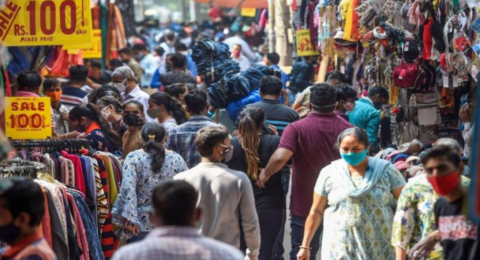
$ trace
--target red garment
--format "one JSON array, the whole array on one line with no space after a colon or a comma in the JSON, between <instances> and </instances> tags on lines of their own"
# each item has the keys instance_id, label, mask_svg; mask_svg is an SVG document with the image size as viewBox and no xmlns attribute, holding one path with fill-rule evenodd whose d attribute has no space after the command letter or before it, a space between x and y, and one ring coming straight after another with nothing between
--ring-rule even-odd
<instances>
[{"instance_id":1,"label":"red garment","mask_svg":"<svg viewBox=\"0 0 480 260\"><path fill-rule=\"evenodd\" d=\"M85 133L88 134L95 130L102 130L99 124L95 121L94 121L87 127L89 128L87 128Z\"/></svg>"},{"instance_id":2,"label":"red garment","mask_svg":"<svg viewBox=\"0 0 480 260\"><path fill-rule=\"evenodd\" d=\"M0 257L0 259L26 259L30 257L37 257L34 259L49 260L57 259L54 253L43 238L41 234L35 233L14 244L8 246Z\"/></svg>"},{"instance_id":3,"label":"red garment","mask_svg":"<svg viewBox=\"0 0 480 260\"><path fill-rule=\"evenodd\" d=\"M427 22L424 26L423 35L423 46L424 44L423 53L423 59L426 60L430 59L432 47L433 45L433 36L431 30L431 29L433 25L433 21L432 17L430 17L428 23Z\"/></svg>"},{"instance_id":4,"label":"red garment","mask_svg":"<svg viewBox=\"0 0 480 260\"><path fill-rule=\"evenodd\" d=\"M84 174L82 167L81 161L79 157L79 156L69 154L65 151L62 151L62 156L72 161L74 165L75 175L75 186L83 193L84 197L86 193L86 188Z\"/></svg>"},{"instance_id":5,"label":"red garment","mask_svg":"<svg viewBox=\"0 0 480 260\"><path fill-rule=\"evenodd\" d=\"M350 36L351 39L359 40L360 38L360 36L357 25L359 24L359 17L356 11L353 12L352 20L352 24L355 26L352 26ZM357 8L360 4L361 0L354 0L354 8Z\"/></svg>"},{"instance_id":6,"label":"red garment","mask_svg":"<svg viewBox=\"0 0 480 260\"><path fill-rule=\"evenodd\" d=\"M220 10L218 8L214 7L212 7L209 12L209 17L214 21L218 21L216 20L221 19L222 14Z\"/></svg>"},{"instance_id":7,"label":"red garment","mask_svg":"<svg viewBox=\"0 0 480 260\"><path fill-rule=\"evenodd\" d=\"M307 21L310 33L310 43L314 50L317 49L318 43L318 26L316 26L315 21L315 9L319 2L319 0L310 3L307 7L306 13Z\"/></svg>"}]
</instances>

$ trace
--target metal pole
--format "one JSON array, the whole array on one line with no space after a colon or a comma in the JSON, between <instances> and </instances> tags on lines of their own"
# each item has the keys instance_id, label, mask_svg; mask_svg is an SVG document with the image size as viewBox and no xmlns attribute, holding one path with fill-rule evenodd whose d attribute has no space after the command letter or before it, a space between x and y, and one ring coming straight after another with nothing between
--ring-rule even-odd
<instances>
[{"instance_id":1,"label":"metal pole","mask_svg":"<svg viewBox=\"0 0 480 260\"><path fill-rule=\"evenodd\" d=\"M268 28L268 42L269 52L274 52L275 50L275 30L274 32L275 15L274 0L268 0L268 15L269 19Z\"/></svg>"}]
</instances>

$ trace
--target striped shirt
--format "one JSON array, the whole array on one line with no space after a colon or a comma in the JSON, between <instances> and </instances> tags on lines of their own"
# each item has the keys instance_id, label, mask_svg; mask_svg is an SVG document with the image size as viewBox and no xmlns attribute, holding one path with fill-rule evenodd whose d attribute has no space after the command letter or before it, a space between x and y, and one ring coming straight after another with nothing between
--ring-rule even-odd
<instances>
[{"instance_id":1,"label":"striped shirt","mask_svg":"<svg viewBox=\"0 0 480 260\"><path fill-rule=\"evenodd\" d=\"M176 152L181 155L187 164L188 168L193 168L201 162L201 156L198 152L195 147L195 140L197 132L201 129L205 127L214 126L220 126L209 118L205 116L191 116L190 120L181 125L174 128L169 132L169 138L167 144L167 149L172 150Z\"/></svg>"},{"instance_id":2,"label":"striped shirt","mask_svg":"<svg viewBox=\"0 0 480 260\"><path fill-rule=\"evenodd\" d=\"M248 107L260 107L264 111L266 119L266 125L273 125L277 129L280 136L281 136L286 127L290 124L298 120L299 116L297 112L291 108L281 103L277 100L263 99L256 103L248 105Z\"/></svg>"},{"instance_id":3,"label":"striped shirt","mask_svg":"<svg viewBox=\"0 0 480 260\"><path fill-rule=\"evenodd\" d=\"M201 235L198 229L191 227L179 227L169 226L157 228L151 232L143 241L121 247L113 256L113 260L128 260L132 259L153 260L159 259L176 260L243 260L244 256L240 251L232 246Z\"/></svg>"},{"instance_id":4,"label":"striped shirt","mask_svg":"<svg viewBox=\"0 0 480 260\"><path fill-rule=\"evenodd\" d=\"M87 105L88 103L88 93L83 90L79 88L66 86L67 87L63 87L62 91L61 102L64 105L69 109L70 109L77 106Z\"/></svg>"}]
</instances>

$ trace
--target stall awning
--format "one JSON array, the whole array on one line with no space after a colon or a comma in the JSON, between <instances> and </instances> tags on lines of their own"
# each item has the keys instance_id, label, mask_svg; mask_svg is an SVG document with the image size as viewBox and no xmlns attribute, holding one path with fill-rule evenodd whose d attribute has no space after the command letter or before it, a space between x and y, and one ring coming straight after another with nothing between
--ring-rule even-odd
<instances>
[{"instance_id":1,"label":"stall awning","mask_svg":"<svg viewBox=\"0 0 480 260\"><path fill-rule=\"evenodd\" d=\"M256 9L264 8L268 8L268 1L266 0L191 0L193 1L201 3L213 5L221 7L227 7L236 8L240 7L247 8L258 8Z\"/></svg>"}]
</instances>

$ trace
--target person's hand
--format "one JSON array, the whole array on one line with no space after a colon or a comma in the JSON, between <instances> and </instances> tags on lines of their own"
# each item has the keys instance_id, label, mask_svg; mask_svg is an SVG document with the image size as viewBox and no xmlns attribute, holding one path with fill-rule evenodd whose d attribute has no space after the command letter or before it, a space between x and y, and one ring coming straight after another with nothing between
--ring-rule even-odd
<instances>
[{"instance_id":1,"label":"person's hand","mask_svg":"<svg viewBox=\"0 0 480 260\"><path fill-rule=\"evenodd\" d=\"M65 112L61 114L61 116L62 120L67 121L69 120L69 114Z\"/></svg>"},{"instance_id":2,"label":"person's hand","mask_svg":"<svg viewBox=\"0 0 480 260\"><path fill-rule=\"evenodd\" d=\"M279 135L278 131L275 126L274 126L270 124L268 125L268 129L272 131L273 135L277 135L277 136Z\"/></svg>"},{"instance_id":3,"label":"person's hand","mask_svg":"<svg viewBox=\"0 0 480 260\"><path fill-rule=\"evenodd\" d=\"M297 254L297 260L309 260L310 258L310 250L308 249L301 248Z\"/></svg>"},{"instance_id":4,"label":"person's hand","mask_svg":"<svg viewBox=\"0 0 480 260\"><path fill-rule=\"evenodd\" d=\"M125 220L125 228L135 236L139 234L140 232L139 227L135 224L131 223L127 220L126 222Z\"/></svg>"},{"instance_id":5,"label":"person's hand","mask_svg":"<svg viewBox=\"0 0 480 260\"><path fill-rule=\"evenodd\" d=\"M86 83L86 84L90 86L91 88L96 89L100 87L101 87L101 85L94 82L89 78L87 76Z\"/></svg>"},{"instance_id":6,"label":"person's hand","mask_svg":"<svg viewBox=\"0 0 480 260\"><path fill-rule=\"evenodd\" d=\"M411 248L408 254L411 260L420 260L427 259L432 251L433 251L435 246L439 240L438 235L439 237L439 233L440 232L436 231L435 232L431 234Z\"/></svg>"},{"instance_id":7,"label":"person's hand","mask_svg":"<svg viewBox=\"0 0 480 260\"><path fill-rule=\"evenodd\" d=\"M270 176L266 176L266 174L265 169L262 169L258 178L257 182L257 186L261 188L265 188L265 183L269 180Z\"/></svg>"},{"instance_id":8,"label":"person's hand","mask_svg":"<svg viewBox=\"0 0 480 260\"><path fill-rule=\"evenodd\" d=\"M471 120L471 115L469 110L469 106L470 105L466 104L461 107L459 115L460 118L463 123L470 122Z\"/></svg>"}]
</instances>

